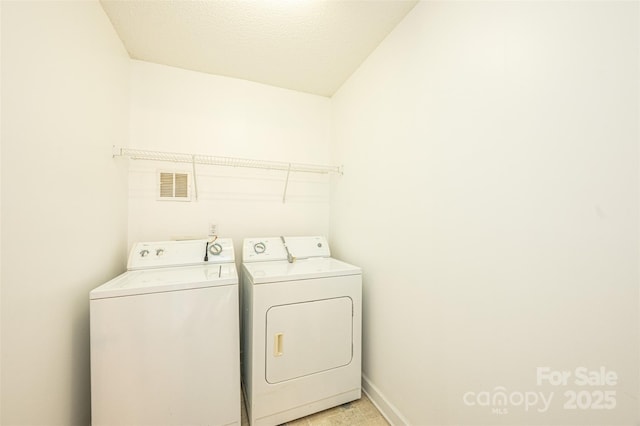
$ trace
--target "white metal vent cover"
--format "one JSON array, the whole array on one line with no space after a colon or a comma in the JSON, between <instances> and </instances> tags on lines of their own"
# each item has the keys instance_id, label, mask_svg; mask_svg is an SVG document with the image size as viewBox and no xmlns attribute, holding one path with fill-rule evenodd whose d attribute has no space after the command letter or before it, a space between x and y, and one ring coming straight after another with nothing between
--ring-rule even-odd
<instances>
[{"instance_id":1,"label":"white metal vent cover","mask_svg":"<svg viewBox=\"0 0 640 426\"><path fill-rule=\"evenodd\" d=\"M182 172L158 171L158 200L189 201L191 200L190 187L190 173Z\"/></svg>"}]
</instances>

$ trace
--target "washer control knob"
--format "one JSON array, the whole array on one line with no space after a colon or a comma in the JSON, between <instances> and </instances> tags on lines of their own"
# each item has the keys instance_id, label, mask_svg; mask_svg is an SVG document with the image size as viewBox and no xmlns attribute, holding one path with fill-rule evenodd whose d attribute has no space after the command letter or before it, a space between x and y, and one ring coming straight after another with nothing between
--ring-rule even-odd
<instances>
[{"instance_id":1,"label":"washer control knob","mask_svg":"<svg viewBox=\"0 0 640 426\"><path fill-rule=\"evenodd\" d=\"M218 243L214 243L209 245L209 249L208 250L211 255L219 255L223 250L222 246Z\"/></svg>"},{"instance_id":2,"label":"washer control knob","mask_svg":"<svg viewBox=\"0 0 640 426\"><path fill-rule=\"evenodd\" d=\"M139 254L140 254L141 257L145 257L149 254L149 250L145 249L144 249L142 250L141 250Z\"/></svg>"},{"instance_id":3,"label":"washer control knob","mask_svg":"<svg viewBox=\"0 0 640 426\"><path fill-rule=\"evenodd\" d=\"M164 249L162 248L158 248L160 249L156 249L156 256L158 256L158 257L163 255L164 253Z\"/></svg>"},{"instance_id":4,"label":"washer control knob","mask_svg":"<svg viewBox=\"0 0 640 426\"><path fill-rule=\"evenodd\" d=\"M264 242L259 242L254 245L254 250L256 254L260 254L265 252L266 248L266 246Z\"/></svg>"}]
</instances>

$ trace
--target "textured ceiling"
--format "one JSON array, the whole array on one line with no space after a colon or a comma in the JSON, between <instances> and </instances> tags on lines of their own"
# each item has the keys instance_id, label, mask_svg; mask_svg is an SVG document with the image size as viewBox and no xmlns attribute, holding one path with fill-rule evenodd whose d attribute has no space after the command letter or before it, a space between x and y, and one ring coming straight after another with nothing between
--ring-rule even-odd
<instances>
[{"instance_id":1,"label":"textured ceiling","mask_svg":"<svg viewBox=\"0 0 640 426\"><path fill-rule=\"evenodd\" d=\"M396 25L413 7L418 1L390 0L249 0L166 1L153 0L101 0L101 4L132 58L187 69L259 82L285 88L327 96L331 96Z\"/></svg>"}]
</instances>

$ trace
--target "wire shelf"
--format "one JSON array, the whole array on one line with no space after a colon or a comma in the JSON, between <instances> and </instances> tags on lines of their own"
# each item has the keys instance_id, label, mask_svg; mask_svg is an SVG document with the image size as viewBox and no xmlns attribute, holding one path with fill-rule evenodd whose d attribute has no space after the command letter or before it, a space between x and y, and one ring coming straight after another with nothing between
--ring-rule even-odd
<instances>
[{"instance_id":1,"label":"wire shelf","mask_svg":"<svg viewBox=\"0 0 640 426\"><path fill-rule=\"evenodd\" d=\"M194 154L155 151L127 148L114 148L114 156L123 156L138 160L165 161L169 162L197 164L232 167L248 168L308 173L327 174L333 173L342 174L342 169L338 166L317 165L313 164L281 162L229 157Z\"/></svg>"},{"instance_id":2,"label":"wire shelf","mask_svg":"<svg viewBox=\"0 0 640 426\"><path fill-rule=\"evenodd\" d=\"M333 173L343 175L342 167L338 166L317 165L313 164L281 162L229 157L194 154L155 151L127 148L118 148L113 146L113 157L119 156L126 157L136 160L164 161L178 163L187 163L192 164L193 171L195 199L198 200L198 192L195 165L197 164L230 167L248 168L270 170L276 170L286 172L285 183L283 193L282 202L285 202L290 173L295 172L323 174L329 174Z\"/></svg>"}]
</instances>

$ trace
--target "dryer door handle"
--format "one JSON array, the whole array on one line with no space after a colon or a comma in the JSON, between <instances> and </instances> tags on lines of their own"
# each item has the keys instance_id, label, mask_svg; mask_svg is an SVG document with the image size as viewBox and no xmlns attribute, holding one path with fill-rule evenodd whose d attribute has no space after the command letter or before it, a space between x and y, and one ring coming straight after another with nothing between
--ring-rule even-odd
<instances>
[{"instance_id":1,"label":"dryer door handle","mask_svg":"<svg viewBox=\"0 0 640 426\"><path fill-rule=\"evenodd\" d=\"M283 340L284 334L282 333L276 333L274 336L274 354L273 352L274 357L279 357L283 355Z\"/></svg>"}]
</instances>

